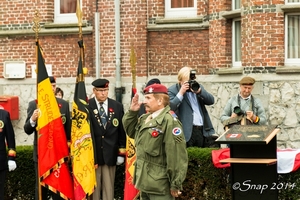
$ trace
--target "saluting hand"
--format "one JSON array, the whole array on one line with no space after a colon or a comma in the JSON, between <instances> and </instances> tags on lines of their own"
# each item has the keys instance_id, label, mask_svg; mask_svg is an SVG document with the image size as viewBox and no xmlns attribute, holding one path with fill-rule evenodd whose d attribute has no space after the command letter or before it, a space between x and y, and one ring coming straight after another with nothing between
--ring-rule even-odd
<instances>
[{"instance_id":1,"label":"saluting hand","mask_svg":"<svg viewBox=\"0 0 300 200\"><path fill-rule=\"evenodd\" d=\"M132 99L130 107L131 112L132 111L138 111L140 109L141 103L139 103L139 96L137 92Z\"/></svg>"}]
</instances>

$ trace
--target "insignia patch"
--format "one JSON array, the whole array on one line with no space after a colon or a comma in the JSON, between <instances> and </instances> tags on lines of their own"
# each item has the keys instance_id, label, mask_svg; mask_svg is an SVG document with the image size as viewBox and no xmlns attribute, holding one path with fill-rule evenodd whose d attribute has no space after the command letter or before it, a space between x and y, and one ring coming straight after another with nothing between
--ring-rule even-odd
<instances>
[{"instance_id":1,"label":"insignia patch","mask_svg":"<svg viewBox=\"0 0 300 200\"><path fill-rule=\"evenodd\" d=\"M112 121L112 123L116 128L119 124L119 122L117 118L114 118Z\"/></svg>"},{"instance_id":2,"label":"insignia patch","mask_svg":"<svg viewBox=\"0 0 300 200\"><path fill-rule=\"evenodd\" d=\"M173 116L171 117L177 118L177 116L175 112L171 110L168 112Z\"/></svg>"},{"instance_id":3,"label":"insignia patch","mask_svg":"<svg viewBox=\"0 0 300 200\"><path fill-rule=\"evenodd\" d=\"M177 136L181 134L182 132L181 128L177 127L175 127L175 129L174 127L172 131L173 135Z\"/></svg>"},{"instance_id":4,"label":"insignia patch","mask_svg":"<svg viewBox=\"0 0 300 200\"><path fill-rule=\"evenodd\" d=\"M150 128L153 130L151 134L151 136L155 138L155 137L159 137L157 136L162 133L162 130L161 130L157 128Z\"/></svg>"},{"instance_id":5,"label":"insignia patch","mask_svg":"<svg viewBox=\"0 0 300 200\"><path fill-rule=\"evenodd\" d=\"M65 124L66 122L66 117L64 116L62 116L62 123Z\"/></svg>"},{"instance_id":6,"label":"insignia patch","mask_svg":"<svg viewBox=\"0 0 300 200\"><path fill-rule=\"evenodd\" d=\"M153 88L151 88L153 87L149 88L149 93L152 93L153 92Z\"/></svg>"},{"instance_id":7,"label":"insignia patch","mask_svg":"<svg viewBox=\"0 0 300 200\"><path fill-rule=\"evenodd\" d=\"M1 119L0 121L0 128L2 129L4 127L4 123Z\"/></svg>"}]
</instances>

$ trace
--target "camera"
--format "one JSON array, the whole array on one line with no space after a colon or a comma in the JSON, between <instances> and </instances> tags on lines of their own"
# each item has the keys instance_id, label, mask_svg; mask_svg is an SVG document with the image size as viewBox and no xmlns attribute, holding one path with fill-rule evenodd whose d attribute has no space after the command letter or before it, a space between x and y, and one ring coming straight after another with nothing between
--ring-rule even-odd
<instances>
[{"instance_id":1,"label":"camera","mask_svg":"<svg viewBox=\"0 0 300 200\"><path fill-rule=\"evenodd\" d=\"M196 78L196 70L192 70L190 71L190 75L189 79L190 78L188 82L190 89L191 89L196 92L200 88L200 84L195 80ZM192 91L190 90L189 90L187 91Z\"/></svg>"},{"instance_id":2,"label":"camera","mask_svg":"<svg viewBox=\"0 0 300 200\"><path fill-rule=\"evenodd\" d=\"M243 115L246 113L242 110L241 109L239 106L238 106L234 107L234 108L233 112L238 115L238 116Z\"/></svg>"}]
</instances>

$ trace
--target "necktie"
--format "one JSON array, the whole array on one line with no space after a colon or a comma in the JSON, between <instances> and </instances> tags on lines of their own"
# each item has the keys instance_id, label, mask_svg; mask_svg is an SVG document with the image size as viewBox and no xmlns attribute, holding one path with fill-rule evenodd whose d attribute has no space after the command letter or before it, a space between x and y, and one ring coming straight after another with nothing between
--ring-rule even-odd
<instances>
[{"instance_id":1,"label":"necktie","mask_svg":"<svg viewBox=\"0 0 300 200\"><path fill-rule=\"evenodd\" d=\"M107 116L103 107L103 103L100 103L100 107L99 112L101 120L101 122L104 128L106 128L107 120Z\"/></svg>"}]
</instances>

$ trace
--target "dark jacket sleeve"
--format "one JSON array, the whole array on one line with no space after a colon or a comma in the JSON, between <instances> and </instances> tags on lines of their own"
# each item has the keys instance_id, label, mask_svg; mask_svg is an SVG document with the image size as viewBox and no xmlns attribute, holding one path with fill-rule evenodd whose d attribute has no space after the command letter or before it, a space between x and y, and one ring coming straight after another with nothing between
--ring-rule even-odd
<instances>
[{"instance_id":1,"label":"dark jacket sleeve","mask_svg":"<svg viewBox=\"0 0 300 200\"><path fill-rule=\"evenodd\" d=\"M33 128L32 125L30 123L30 119L33 113L36 108L36 104L35 101L30 101L28 105L27 111L27 115L24 126L24 130L26 134L30 135L35 132L36 128L37 123Z\"/></svg>"}]
</instances>

